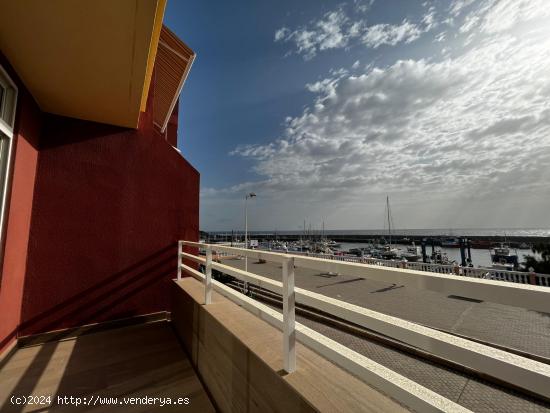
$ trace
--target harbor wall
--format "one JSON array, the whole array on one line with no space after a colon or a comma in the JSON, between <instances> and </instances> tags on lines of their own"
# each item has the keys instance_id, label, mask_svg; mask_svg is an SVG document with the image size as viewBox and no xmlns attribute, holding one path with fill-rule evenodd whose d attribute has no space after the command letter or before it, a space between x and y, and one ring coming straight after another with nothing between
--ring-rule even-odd
<instances>
[{"instance_id":1,"label":"harbor wall","mask_svg":"<svg viewBox=\"0 0 550 413\"><path fill-rule=\"evenodd\" d=\"M366 243L384 238L388 239L388 233L381 232L374 234L341 234L329 233L326 237L337 242L356 243ZM455 237L451 235L440 235L428 234L410 235L400 234L396 232L392 236L392 242L405 244L415 242L418 246L425 238L429 243L432 239L438 246L442 239ZM250 233L250 238L261 240L297 241L308 236L304 237L303 233L285 234L263 233ZM535 244L550 244L550 237L534 236L506 236L506 242L514 247L522 243L530 245ZM472 241L478 241L496 245L505 241L503 236L473 235L467 236L455 236L458 238L467 238ZM211 240L220 239L225 239L230 240L231 235L211 233L209 236ZM317 240L321 235L317 233L310 236ZM237 236L243 237L240 232Z\"/></svg>"}]
</instances>

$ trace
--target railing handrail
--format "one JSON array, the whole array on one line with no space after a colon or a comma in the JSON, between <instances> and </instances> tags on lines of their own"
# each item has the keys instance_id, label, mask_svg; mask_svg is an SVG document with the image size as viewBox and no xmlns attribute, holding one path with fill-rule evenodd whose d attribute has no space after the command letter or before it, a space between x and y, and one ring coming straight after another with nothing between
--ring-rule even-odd
<instances>
[{"instance_id":1,"label":"railing handrail","mask_svg":"<svg viewBox=\"0 0 550 413\"><path fill-rule=\"evenodd\" d=\"M507 352L462 338L412 322L396 317L384 314L353 304L304 289L295 286L296 299L303 304L333 315L361 326L375 330L396 339L426 350L430 350L431 345L427 346L425 338L428 337L438 342L438 346L447 345L450 340L456 348L450 350L471 350L484 351L494 357L506 362L523 361L529 363L531 368L535 369L539 366L538 362L531 363L531 360L525 359L520 356L511 355ZM260 287L279 294L283 292L283 283L275 280L220 263L214 263L213 268L223 273L231 275L240 280L256 284ZM406 334L401 336L397 336L379 326L383 324L405 330ZM372 324L378 324L378 328Z\"/></svg>"},{"instance_id":2,"label":"railing handrail","mask_svg":"<svg viewBox=\"0 0 550 413\"><path fill-rule=\"evenodd\" d=\"M350 254L336 254L320 253L301 251L290 251L286 252L279 250L269 250L261 249L262 251L271 252L294 255L306 256L323 258L360 263L366 263L373 262L387 264L390 266L396 266L404 262L397 260L387 260L379 258L369 257L360 257ZM550 274L512 270L508 270L480 267L469 267L459 266L461 271L470 272L477 272L485 274L496 274L519 275L527 276L532 275L550 280ZM456 264L448 264L428 263L411 261L407 261L407 267L425 267L446 269L453 270ZM204 243L195 243L201 246L208 245ZM222 244L207 244L210 245L224 245ZM230 247L234 249L239 247Z\"/></svg>"},{"instance_id":3,"label":"railing handrail","mask_svg":"<svg viewBox=\"0 0 550 413\"><path fill-rule=\"evenodd\" d=\"M479 369L482 373L495 376L516 386L526 388L530 391L542 394L550 398L550 366L545 364L465 339L394 317L389 316L300 288L293 288L281 282L219 263L211 263L210 268L233 276L245 282L252 282L262 287L285 296L285 289L293 296L292 308L294 304L294 295L302 303L409 344L474 369ZM294 267L305 267L325 271L352 270L354 277L366 272L381 271L386 275L393 273L408 279L411 286L410 279L416 277L418 285L423 286L433 283L432 288L447 293L446 287L448 283L455 284L457 280L467 280L470 286L474 285L476 290L492 287L498 290L496 295L524 295L523 299L545 297L548 304L550 296L550 290L543 287L516 284L436 274L432 275L416 271L336 261L286 254L244 249L182 241L180 246L184 245L203 248L207 250L218 250L227 251L228 247L236 255L243 255L283 263L283 271L291 272L289 265L292 259L292 273ZM293 322L288 309L292 303L287 302L287 310L283 310L284 325ZM289 334L285 334L285 369L289 367L288 356ZM183 253L177 255L183 257L193 257L193 261L205 263L205 258ZM183 266L187 272L189 267ZM528 376L528 384L524 384Z\"/></svg>"},{"instance_id":4,"label":"railing handrail","mask_svg":"<svg viewBox=\"0 0 550 413\"><path fill-rule=\"evenodd\" d=\"M370 384L379 388L386 393L391 395L399 401L417 411L429 412L462 413L472 413L471 411L446 398L350 349L339 343L285 316L285 312L295 312L291 308L289 299L282 315L276 311L217 281L212 280L212 285L215 290L244 308L282 331L284 340L283 346L286 352L284 359L285 370L293 370L295 366L295 346L292 350L288 345L293 344L296 337L303 343L337 365ZM184 254L179 254L184 242L180 241L178 245L178 269L182 269L194 277L206 283L206 276L181 262L180 258ZM287 270L286 283L269 280L269 284L280 286L284 296L283 288L292 291L290 268L294 268L291 256L286 262ZM266 278L241 270L236 270L255 279L261 279ZM227 266L217 263L211 263L211 268L222 268ZM206 258L197 257L202 262L206 264Z\"/></svg>"},{"instance_id":5,"label":"railing handrail","mask_svg":"<svg viewBox=\"0 0 550 413\"><path fill-rule=\"evenodd\" d=\"M471 277L458 277L445 274L419 271L412 269L379 266L353 262L348 262L268 251L247 249L186 241L182 241L183 245L202 248L209 246L215 251L230 252L234 254L283 264L288 257L293 256L296 267L300 267L338 273L345 272L349 275L402 285L414 288L446 293L491 302L525 308L531 310L550 313L550 288L528 284L523 284ZM366 268L370 269L367 277L365 273Z\"/></svg>"},{"instance_id":6,"label":"railing handrail","mask_svg":"<svg viewBox=\"0 0 550 413\"><path fill-rule=\"evenodd\" d=\"M340 255L334 254L320 253L297 251L292 251L288 254L315 257L362 263L379 263L390 266L397 266L404 261L388 260L371 257L360 257L349 254ZM550 280L550 274L546 274L534 272L529 272L513 270L503 270L491 268L477 267L467 267L459 266L460 270L464 272L477 272L485 274L495 274L518 275L526 276L529 275L533 275ZM447 270L451 274L456 265L453 264L444 264L407 261L406 265L412 269L415 267L423 267Z\"/></svg>"},{"instance_id":7,"label":"railing handrail","mask_svg":"<svg viewBox=\"0 0 550 413\"><path fill-rule=\"evenodd\" d=\"M203 248L207 251L231 249L234 255L246 255L250 257L282 262L283 278L281 282L220 263L210 261L209 266L206 258L182 252L178 257L191 259L207 266L206 273L211 275L212 269L231 275L244 282L250 282L266 289L283 295L283 313L282 318L284 367L287 372L294 370L296 360L294 339L300 326L294 319L295 299L306 305L334 315L343 319L378 332L456 363L476 370L532 392L541 394L550 399L550 366L527 358L449 334L399 318L390 316L293 286L294 267L303 267L326 270L328 265L330 270L346 268L365 271L380 270L381 267L332 261L315 258L244 249L182 241L179 245L181 250L184 245ZM340 360L342 367L352 362L340 354L336 355L325 348L331 356L331 361ZM395 268L386 268L400 274L414 272L413 276L427 277L426 273L417 272ZM197 272L180 261L178 267L196 277ZM504 285L490 280L469 279L476 281L481 285ZM531 286L510 285L521 290L533 291ZM312 342L310 337L305 340L316 348L322 344ZM217 282L211 281L215 288L220 288ZM207 276L200 276L207 283ZM456 280L462 277L452 277Z\"/></svg>"},{"instance_id":8,"label":"railing handrail","mask_svg":"<svg viewBox=\"0 0 550 413\"><path fill-rule=\"evenodd\" d=\"M296 370L295 332L295 294L294 271L294 258L290 256L282 256L277 258L277 262L282 262L282 282L283 308L283 351L284 369L288 374ZM222 264L213 263L212 256L212 252L220 250L224 252L220 245L203 244L186 241L178 241L178 280L181 279L182 258L186 258L205 265L205 304L211 304L212 280L212 268L218 268ZM184 245L196 247L199 246L206 249L206 257L202 258L182 251ZM242 273L252 274L245 271ZM271 256L273 260L276 256Z\"/></svg>"}]
</instances>

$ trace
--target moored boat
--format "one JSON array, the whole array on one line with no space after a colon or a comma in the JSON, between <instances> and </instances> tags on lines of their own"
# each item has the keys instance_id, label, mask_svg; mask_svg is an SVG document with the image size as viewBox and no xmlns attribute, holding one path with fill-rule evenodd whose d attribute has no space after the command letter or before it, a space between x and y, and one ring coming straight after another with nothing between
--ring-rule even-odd
<instances>
[{"instance_id":1,"label":"moored boat","mask_svg":"<svg viewBox=\"0 0 550 413\"><path fill-rule=\"evenodd\" d=\"M390 245L385 245L380 251L379 249L379 254L383 259L390 260L397 259L399 256L399 249L395 248Z\"/></svg>"},{"instance_id":2,"label":"moored boat","mask_svg":"<svg viewBox=\"0 0 550 413\"><path fill-rule=\"evenodd\" d=\"M460 245L459 239L455 237L446 237L448 238L443 238L441 241L441 246L444 248L458 248Z\"/></svg>"},{"instance_id":3,"label":"moored boat","mask_svg":"<svg viewBox=\"0 0 550 413\"><path fill-rule=\"evenodd\" d=\"M490 250L491 259L493 268L498 269L511 270L515 270L519 268L519 263L517 254L511 252L510 247L505 244L501 244L501 245Z\"/></svg>"},{"instance_id":4,"label":"moored boat","mask_svg":"<svg viewBox=\"0 0 550 413\"><path fill-rule=\"evenodd\" d=\"M421 248L418 246L416 246L413 241L412 246L408 246L405 252L401 254L401 257L409 262L416 262L422 258Z\"/></svg>"}]
</instances>

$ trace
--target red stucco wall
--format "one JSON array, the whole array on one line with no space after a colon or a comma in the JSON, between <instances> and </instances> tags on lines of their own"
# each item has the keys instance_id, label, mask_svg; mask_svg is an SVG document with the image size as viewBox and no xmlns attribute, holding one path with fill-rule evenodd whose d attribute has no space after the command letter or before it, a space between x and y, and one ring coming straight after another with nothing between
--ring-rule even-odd
<instances>
[{"instance_id":1,"label":"red stucco wall","mask_svg":"<svg viewBox=\"0 0 550 413\"><path fill-rule=\"evenodd\" d=\"M5 239L0 278L0 352L16 338L18 325L20 321L23 290L26 268L27 252L34 188L35 176L38 157L38 143L41 126L42 115L31 95L27 92L15 73L0 53L0 63L17 85L19 90L14 131L15 133L12 150L11 189L7 204L8 216L6 222Z\"/></svg>"},{"instance_id":2,"label":"red stucco wall","mask_svg":"<svg viewBox=\"0 0 550 413\"><path fill-rule=\"evenodd\" d=\"M10 315L0 328L0 341L5 340L15 327L19 336L160 311L169 310L169 281L176 276L176 240L181 239L198 240L199 174L153 127L149 110L141 116L139 130L132 130L45 114L40 132L35 181L33 161L36 165L37 151L30 145L18 147L12 205L20 198L25 205L9 215L10 224L17 236L7 242L4 269L16 267L18 271L2 280L0 314L5 307ZM29 121L29 128L36 123Z\"/></svg>"},{"instance_id":3,"label":"red stucco wall","mask_svg":"<svg viewBox=\"0 0 550 413\"><path fill-rule=\"evenodd\" d=\"M138 131L123 129L47 115L42 136L36 182L23 306L21 335L155 312L169 309L169 282L176 274L176 240L181 239L198 239L198 211L199 175L168 142L153 131L146 114Z\"/></svg>"},{"instance_id":4,"label":"red stucco wall","mask_svg":"<svg viewBox=\"0 0 550 413\"><path fill-rule=\"evenodd\" d=\"M178 134L177 136L178 122L179 102L179 98L175 106L172 114L169 119L166 130L165 135L166 135L166 139L172 146L177 147L177 142Z\"/></svg>"}]
</instances>

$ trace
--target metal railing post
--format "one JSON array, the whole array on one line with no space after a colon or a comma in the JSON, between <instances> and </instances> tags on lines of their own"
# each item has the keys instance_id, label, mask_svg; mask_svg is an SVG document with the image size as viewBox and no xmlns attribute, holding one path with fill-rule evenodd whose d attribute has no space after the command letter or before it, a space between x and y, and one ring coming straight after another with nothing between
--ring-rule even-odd
<instances>
[{"instance_id":1,"label":"metal railing post","mask_svg":"<svg viewBox=\"0 0 550 413\"><path fill-rule=\"evenodd\" d=\"M212 249L211 245L206 247L205 280L205 304L211 304L212 286Z\"/></svg>"},{"instance_id":2,"label":"metal railing post","mask_svg":"<svg viewBox=\"0 0 550 413\"><path fill-rule=\"evenodd\" d=\"M284 369L288 374L296 370L296 354L295 343L296 339L295 328L295 292L294 288L295 284L294 269L294 257L289 257L284 261L282 266L283 290L283 351Z\"/></svg>"},{"instance_id":3,"label":"metal railing post","mask_svg":"<svg viewBox=\"0 0 550 413\"><path fill-rule=\"evenodd\" d=\"M456 275L460 275L460 268L458 264L456 263L453 265L452 274Z\"/></svg>"},{"instance_id":4,"label":"metal railing post","mask_svg":"<svg viewBox=\"0 0 550 413\"><path fill-rule=\"evenodd\" d=\"M182 259L183 245L183 241L178 241L178 256L177 275L177 279L178 281L181 280L182 276Z\"/></svg>"},{"instance_id":5,"label":"metal railing post","mask_svg":"<svg viewBox=\"0 0 550 413\"><path fill-rule=\"evenodd\" d=\"M533 285L537 285L536 273L534 271L530 271L529 274L529 284Z\"/></svg>"}]
</instances>

